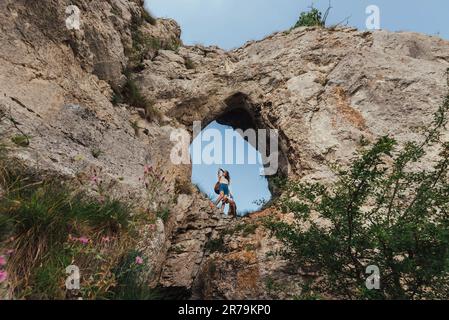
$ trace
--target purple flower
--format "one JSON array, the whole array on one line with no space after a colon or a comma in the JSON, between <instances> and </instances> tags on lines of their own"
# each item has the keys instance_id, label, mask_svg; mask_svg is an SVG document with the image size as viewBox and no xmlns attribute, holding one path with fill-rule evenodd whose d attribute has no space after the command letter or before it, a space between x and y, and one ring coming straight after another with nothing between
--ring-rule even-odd
<instances>
[{"instance_id":1,"label":"purple flower","mask_svg":"<svg viewBox=\"0 0 449 320\"><path fill-rule=\"evenodd\" d=\"M7 278L8 275L6 271L0 270L0 283L4 282Z\"/></svg>"},{"instance_id":2,"label":"purple flower","mask_svg":"<svg viewBox=\"0 0 449 320\"><path fill-rule=\"evenodd\" d=\"M135 260L135 263L139 265L142 265L143 263L143 258L139 256L137 256Z\"/></svg>"},{"instance_id":3,"label":"purple flower","mask_svg":"<svg viewBox=\"0 0 449 320\"><path fill-rule=\"evenodd\" d=\"M0 266L5 266L6 264L6 260L5 256L1 255L0 258Z\"/></svg>"}]
</instances>

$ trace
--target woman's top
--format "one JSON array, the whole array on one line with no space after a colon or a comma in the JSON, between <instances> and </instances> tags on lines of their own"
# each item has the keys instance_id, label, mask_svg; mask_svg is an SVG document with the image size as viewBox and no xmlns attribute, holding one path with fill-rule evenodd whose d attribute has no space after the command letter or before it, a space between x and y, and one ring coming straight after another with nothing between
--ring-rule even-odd
<instances>
[{"instance_id":1,"label":"woman's top","mask_svg":"<svg viewBox=\"0 0 449 320\"><path fill-rule=\"evenodd\" d=\"M229 184L229 182L227 178L225 176L223 171L221 170L220 170L218 175L218 179L219 183L224 184Z\"/></svg>"},{"instance_id":2,"label":"woman's top","mask_svg":"<svg viewBox=\"0 0 449 320\"><path fill-rule=\"evenodd\" d=\"M229 184L229 182L224 175L223 175L219 177L219 182L222 184Z\"/></svg>"}]
</instances>

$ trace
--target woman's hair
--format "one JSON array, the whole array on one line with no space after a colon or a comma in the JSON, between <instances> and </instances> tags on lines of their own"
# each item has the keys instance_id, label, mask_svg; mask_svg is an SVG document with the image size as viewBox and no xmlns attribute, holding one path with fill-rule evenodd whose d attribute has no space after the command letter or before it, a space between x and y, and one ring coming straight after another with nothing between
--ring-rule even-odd
<instances>
[{"instance_id":1,"label":"woman's hair","mask_svg":"<svg viewBox=\"0 0 449 320\"><path fill-rule=\"evenodd\" d=\"M228 181L229 185L231 181L229 171L225 170L227 171L224 171L224 176Z\"/></svg>"}]
</instances>

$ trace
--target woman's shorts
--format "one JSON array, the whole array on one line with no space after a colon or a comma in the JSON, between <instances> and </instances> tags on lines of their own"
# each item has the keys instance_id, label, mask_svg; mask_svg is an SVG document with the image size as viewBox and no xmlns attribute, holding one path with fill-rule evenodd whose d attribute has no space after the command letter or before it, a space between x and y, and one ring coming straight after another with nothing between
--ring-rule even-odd
<instances>
[{"instance_id":1,"label":"woman's shorts","mask_svg":"<svg viewBox=\"0 0 449 320\"><path fill-rule=\"evenodd\" d=\"M225 193L223 194L227 196L229 195L229 189L228 184L226 184L222 183L221 185L220 183L219 190L220 194L221 192Z\"/></svg>"}]
</instances>

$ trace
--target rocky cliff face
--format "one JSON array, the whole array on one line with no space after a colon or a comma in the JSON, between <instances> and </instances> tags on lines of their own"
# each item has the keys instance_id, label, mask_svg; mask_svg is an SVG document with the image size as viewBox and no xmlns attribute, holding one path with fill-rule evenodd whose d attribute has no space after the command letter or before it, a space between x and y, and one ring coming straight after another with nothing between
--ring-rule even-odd
<instances>
[{"instance_id":1,"label":"rocky cliff face","mask_svg":"<svg viewBox=\"0 0 449 320\"><path fill-rule=\"evenodd\" d=\"M16 125L2 122L1 127L13 136L18 128L31 138L29 148L16 148L14 157L41 171L75 178L95 170L108 178L120 181L114 190L120 198L137 203L142 200L140 177L145 164L159 162L168 181L169 193L183 193L176 184L190 180L190 165L174 166L170 160L170 133L177 128L191 129L193 121L200 121L205 125L215 120L240 128L271 128L279 130L281 151L280 174L295 178L322 180L331 179L328 162L347 163L363 137L369 140L388 133L403 141L413 136L412 130L426 125L440 103L446 88L446 70L449 66L449 41L414 33L362 32L347 28L336 29L300 28L287 32L280 32L232 51L225 51L215 47L162 45L180 41L180 29L173 20L159 20L153 25L145 21L141 1L114 0L100 1L71 1L57 0L27 1L8 0L0 2L0 108L16 120ZM153 285L184 290L196 298L289 298L298 294L299 284L310 275L291 269L286 262L268 255L280 246L259 223L264 215L278 215L273 208L239 221L228 221L209 208L207 199L197 191L189 195L180 195L169 219L165 224L159 221L157 233L141 230L140 246L151 262L148 281ZM124 103L113 106L113 89L127 82L127 77L134 81L160 116L149 121L141 117L142 111ZM158 39L159 45L145 48L138 67L131 74L124 72L133 56L130 52L142 38L135 37L136 31L150 39ZM74 3L81 9L81 30L67 30L65 8Z\"/></svg>"}]
</instances>

